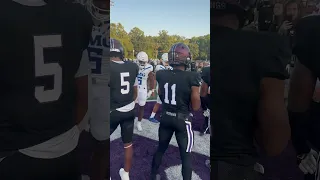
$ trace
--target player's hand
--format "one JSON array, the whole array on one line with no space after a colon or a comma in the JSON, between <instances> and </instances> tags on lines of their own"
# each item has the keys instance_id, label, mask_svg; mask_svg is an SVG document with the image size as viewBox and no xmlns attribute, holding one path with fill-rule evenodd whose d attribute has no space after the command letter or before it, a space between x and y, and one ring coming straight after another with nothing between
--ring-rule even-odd
<instances>
[{"instance_id":1,"label":"player's hand","mask_svg":"<svg viewBox=\"0 0 320 180\"><path fill-rule=\"evenodd\" d=\"M316 172L317 166L318 153L314 150L312 148L308 154L305 154L300 157L301 161L299 165L299 169L305 174L314 174Z\"/></svg>"},{"instance_id":2,"label":"player's hand","mask_svg":"<svg viewBox=\"0 0 320 180\"><path fill-rule=\"evenodd\" d=\"M285 32L293 27L293 24L292 23L288 21L284 21L282 25L280 26L279 31L280 34L287 33Z\"/></svg>"},{"instance_id":3,"label":"player's hand","mask_svg":"<svg viewBox=\"0 0 320 180\"><path fill-rule=\"evenodd\" d=\"M147 98L150 98L153 93L152 90L149 90L147 96Z\"/></svg>"},{"instance_id":4,"label":"player's hand","mask_svg":"<svg viewBox=\"0 0 320 180\"><path fill-rule=\"evenodd\" d=\"M203 112L203 114L205 117L209 117L210 115L210 110L208 108L207 110Z\"/></svg>"}]
</instances>

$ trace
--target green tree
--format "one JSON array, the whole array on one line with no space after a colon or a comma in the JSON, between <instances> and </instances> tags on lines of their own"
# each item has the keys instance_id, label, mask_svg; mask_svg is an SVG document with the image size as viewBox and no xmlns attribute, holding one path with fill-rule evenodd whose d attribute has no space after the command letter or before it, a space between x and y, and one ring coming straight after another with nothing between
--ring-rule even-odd
<instances>
[{"instance_id":1,"label":"green tree","mask_svg":"<svg viewBox=\"0 0 320 180\"><path fill-rule=\"evenodd\" d=\"M129 36L132 43L134 47L135 53L135 54L141 51L144 51L146 48L146 39L143 31L136 27L135 27L129 32Z\"/></svg>"},{"instance_id":2,"label":"green tree","mask_svg":"<svg viewBox=\"0 0 320 180\"><path fill-rule=\"evenodd\" d=\"M111 23L110 28L110 37L119 40L122 44L124 48L124 51L125 57L129 57L132 58L133 56L133 45L128 34L125 30L121 23L116 23L118 24Z\"/></svg>"},{"instance_id":3,"label":"green tree","mask_svg":"<svg viewBox=\"0 0 320 180\"><path fill-rule=\"evenodd\" d=\"M129 58L133 58L140 51L144 51L148 54L149 58L153 59L157 58L160 59L162 54L168 52L171 46L175 43L182 42L189 46L191 52L194 60L201 60L210 59L210 34L206 35L197 37L192 37L190 40L182 36L176 35L169 35L168 31L164 30L159 31L158 36L146 36L142 30L137 27L133 28L128 34L121 23L116 24L112 23L110 27L110 37L118 39L122 44L125 50L125 56Z\"/></svg>"}]
</instances>

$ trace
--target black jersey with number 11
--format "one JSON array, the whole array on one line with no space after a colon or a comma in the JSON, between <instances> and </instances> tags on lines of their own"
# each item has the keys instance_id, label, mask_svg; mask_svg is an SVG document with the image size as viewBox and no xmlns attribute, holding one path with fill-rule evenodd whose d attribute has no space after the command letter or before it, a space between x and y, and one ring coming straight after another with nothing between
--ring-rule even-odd
<instances>
[{"instance_id":1,"label":"black jersey with number 11","mask_svg":"<svg viewBox=\"0 0 320 180\"><path fill-rule=\"evenodd\" d=\"M159 96L162 102L162 107L164 111L175 113L180 113L189 114L190 110L189 108L191 100L191 86L195 86L199 87L201 79L199 74L195 72L185 71L175 69L171 71L158 71L157 74L156 79L159 85Z\"/></svg>"}]
</instances>

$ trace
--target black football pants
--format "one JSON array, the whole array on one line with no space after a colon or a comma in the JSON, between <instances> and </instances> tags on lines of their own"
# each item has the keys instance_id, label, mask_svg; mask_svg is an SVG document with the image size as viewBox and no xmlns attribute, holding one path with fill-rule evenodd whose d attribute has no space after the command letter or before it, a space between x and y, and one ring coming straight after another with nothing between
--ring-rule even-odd
<instances>
[{"instance_id":1,"label":"black football pants","mask_svg":"<svg viewBox=\"0 0 320 180\"><path fill-rule=\"evenodd\" d=\"M134 128L135 110L132 110L128 112L120 112L116 110L115 110L110 113L110 135L116 130L119 125L120 125L121 129L121 135L123 143L131 143L132 141L133 134Z\"/></svg>"},{"instance_id":2,"label":"black football pants","mask_svg":"<svg viewBox=\"0 0 320 180\"><path fill-rule=\"evenodd\" d=\"M51 159L43 159L30 157L19 152L13 153L12 155L8 156L0 162L0 179L3 180L81 180L81 175L79 167L79 158L77 157L76 150L75 150L65 155L57 158Z\"/></svg>"},{"instance_id":3,"label":"black football pants","mask_svg":"<svg viewBox=\"0 0 320 180\"><path fill-rule=\"evenodd\" d=\"M155 179L158 172L159 167L161 164L162 158L170 143L170 142L174 132L175 134L179 149L182 162L182 172L183 180L191 180L192 174L192 161L191 152L193 144L194 137L191 124L191 119L188 114L171 113L164 111L162 114L159 128L158 133L159 138L159 142L157 150L153 158L151 174L151 180ZM177 116L172 116L174 114ZM172 114L170 115L167 114Z\"/></svg>"},{"instance_id":4,"label":"black football pants","mask_svg":"<svg viewBox=\"0 0 320 180\"><path fill-rule=\"evenodd\" d=\"M254 165L250 166L243 166L232 164L222 161L212 161L211 166L211 179L218 180L260 180L261 178L261 174L254 169Z\"/></svg>"}]
</instances>

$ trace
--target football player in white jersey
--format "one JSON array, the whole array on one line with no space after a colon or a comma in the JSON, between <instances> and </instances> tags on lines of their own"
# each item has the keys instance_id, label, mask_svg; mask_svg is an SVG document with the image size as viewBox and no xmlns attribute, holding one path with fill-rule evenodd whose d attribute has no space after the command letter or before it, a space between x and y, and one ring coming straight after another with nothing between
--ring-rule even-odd
<instances>
[{"instance_id":1,"label":"football player in white jersey","mask_svg":"<svg viewBox=\"0 0 320 180\"><path fill-rule=\"evenodd\" d=\"M90 132L92 136L96 141L91 160L91 180L98 180L105 179L106 173L110 173L107 169L109 166L109 153L105 153L109 151L109 140L110 136L109 127L109 89L108 85L109 79L109 57L108 57L110 46L109 36L110 22L110 0L77 0L82 4L83 4L90 13L93 19L94 25L92 29L91 39L89 43L88 52L91 69L91 82L89 81L92 91L89 95L90 99L89 110L91 110L90 115ZM110 178L110 175L106 176Z\"/></svg>"},{"instance_id":2,"label":"football player in white jersey","mask_svg":"<svg viewBox=\"0 0 320 180\"><path fill-rule=\"evenodd\" d=\"M172 70L172 68L168 63L168 53L164 53L161 58L162 64L163 65L157 65L155 71L155 73L160 70ZM156 119L155 120L155 116L159 108L160 104L162 104L162 103L158 95L157 96L157 101L153 108L152 112L149 118L150 121L156 123L160 122ZM158 88L157 86L156 91ZM158 84L157 85L158 87Z\"/></svg>"},{"instance_id":3,"label":"football player in white jersey","mask_svg":"<svg viewBox=\"0 0 320 180\"><path fill-rule=\"evenodd\" d=\"M144 52L142 51L137 54L137 59L139 62L139 73L137 77L138 83L138 96L137 101L139 106L138 111L138 116L137 129L142 132L142 127L141 123L144 113L144 107L148 98L149 97L154 93L155 89L155 82L153 70L153 66L149 64L148 63L148 55ZM148 92L148 86L150 90Z\"/></svg>"},{"instance_id":4,"label":"football player in white jersey","mask_svg":"<svg viewBox=\"0 0 320 180\"><path fill-rule=\"evenodd\" d=\"M164 67L168 70L173 70L173 68L169 65L168 60L168 53L164 53L161 58L162 59L162 63Z\"/></svg>"}]
</instances>

